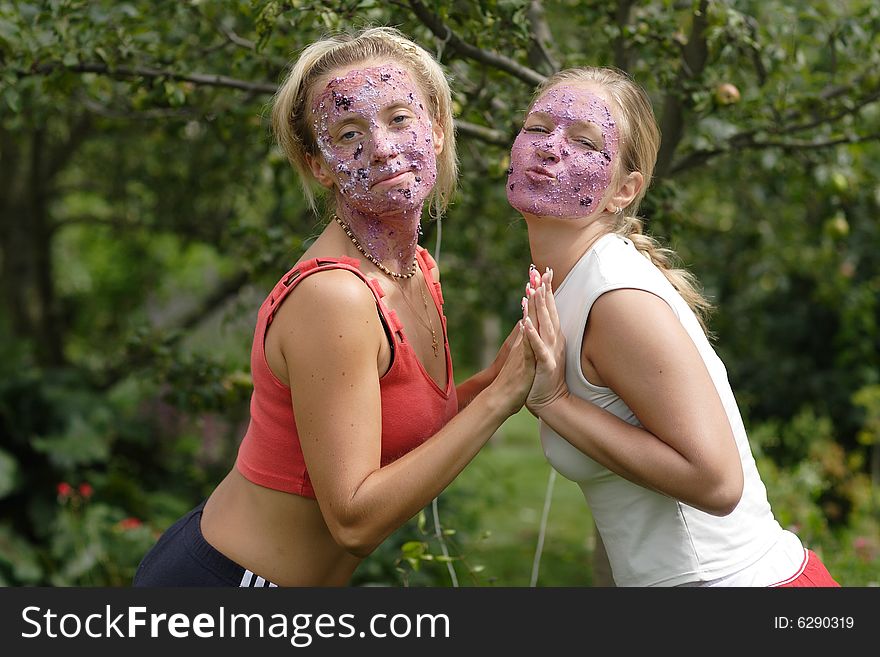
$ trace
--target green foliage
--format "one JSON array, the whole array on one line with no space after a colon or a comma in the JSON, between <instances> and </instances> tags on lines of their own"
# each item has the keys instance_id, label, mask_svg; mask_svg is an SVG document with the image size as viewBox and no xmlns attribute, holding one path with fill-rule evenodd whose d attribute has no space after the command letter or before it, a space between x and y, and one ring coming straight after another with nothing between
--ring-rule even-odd
<instances>
[{"instance_id":1,"label":"green foliage","mask_svg":"<svg viewBox=\"0 0 880 657\"><path fill-rule=\"evenodd\" d=\"M162 3L139 0L0 0L0 578L4 584L124 584L151 538L205 495L231 465L247 414L249 351L257 304L322 229L305 204L292 170L271 140L267 118L271 94L297 50L328 31L372 24L396 25L440 58L452 78L462 174L458 196L441 225L426 223L423 244L433 252L438 242L456 370L465 372L485 364L518 316L521 285L530 259L525 227L504 196L508 153L534 86L496 56L545 75L559 67L589 64L615 65L631 73L650 93L664 137L656 178L642 207L650 232L673 246L717 306L710 326L751 430L759 464L780 519L799 528L842 579L858 584L877 580L877 484L880 480L880 230L879 225L880 7L871 0L798 3L719 0L609 4L568 0L543 3L544 26L528 0L409 2L274 0ZM467 477L484 467L479 460L439 501L453 565L466 585L525 583L534 536L517 525L540 505L546 463L533 461L528 437L486 450L486 479ZM424 524L414 520L389 539L356 573L356 584L449 585L447 565L427 510ZM591 582L582 558L589 536L574 529L547 548L547 582ZM94 497L57 499L58 482L94 485ZM418 7L435 14L451 31L437 34L419 16ZM495 524L491 512L510 504L515 514ZM583 519L564 515L558 522L584 528ZM489 54L473 58L457 42Z\"/></svg>"}]
</instances>

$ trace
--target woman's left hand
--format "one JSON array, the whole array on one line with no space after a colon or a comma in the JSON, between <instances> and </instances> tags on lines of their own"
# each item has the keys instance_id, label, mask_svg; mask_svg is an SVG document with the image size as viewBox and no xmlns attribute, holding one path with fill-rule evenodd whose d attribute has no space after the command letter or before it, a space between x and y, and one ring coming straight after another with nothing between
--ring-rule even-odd
<instances>
[{"instance_id":1,"label":"woman's left hand","mask_svg":"<svg viewBox=\"0 0 880 657\"><path fill-rule=\"evenodd\" d=\"M527 409L540 418L542 410L560 398L566 397L569 393L565 380L565 338L561 331L558 315L552 290L552 271L547 270L540 278L541 284L536 288L531 284L532 293L528 294L527 303L528 316L524 319L525 332L536 358L536 372L534 381L526 402Z\"/></svg>"},{"instance_id":2,"label":"woman's left hand","mask_svg":"<svg viewBox=\"0 0 880 657\"><path fill-rule=\"evenodd\" d=\"M515 324L513 328L505 340L498 352L495 358L486 371L489 375L489 384L497 377L507 360L512 346L516 339L520 334L519 324Z\"/></svg>"}]
</instances>

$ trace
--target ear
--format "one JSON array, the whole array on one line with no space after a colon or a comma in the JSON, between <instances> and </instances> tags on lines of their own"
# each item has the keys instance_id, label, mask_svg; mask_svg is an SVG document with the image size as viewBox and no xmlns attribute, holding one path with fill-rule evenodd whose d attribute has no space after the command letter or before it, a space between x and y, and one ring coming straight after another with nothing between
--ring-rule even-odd
<instances>
[{"instance_id":1,"label":"ear","mask_svg":"<svg viewBox=\"0 0 880 657\"><path fill-rule=\"evenodd\" d=\"M644 176L639 172L631 172L625 176L618 186L616 192L609 197L606 209L613 213L619 209L627 207L640 192L644 184Z\"/></svg>"},{"instance_id":2,"label":"ear","mask_svg":"<svg viewBox=\"0 0 880 657\"><path fill-rule=\"evenodd\" d=\"M432 133L435 155L440 155L443 150L445 139L445 134L441 122L435 119L432 123Z\"/></svg>"},{"instance_id":3,"label":"ear","mask_svg":"<svg viewBox=\"0 0 880 657\"><path fill-rule=\"evenodd\" d=\"M305 159L315 179L323 186L328 189L332 188L335 182L329 171L324 158L319 155L306 154Z\"/></svg>"}]
</instances>

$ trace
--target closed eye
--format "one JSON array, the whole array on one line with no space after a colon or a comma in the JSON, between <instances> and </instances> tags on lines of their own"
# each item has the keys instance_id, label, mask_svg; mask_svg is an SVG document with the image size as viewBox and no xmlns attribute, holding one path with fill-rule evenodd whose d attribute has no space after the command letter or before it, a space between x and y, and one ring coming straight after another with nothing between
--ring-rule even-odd
<instances>
[{"instance_id":1,"label":"closed eye","mask_svg":"<svg viewBox=\"0 0 880 657\"><path fill-rule=\"evenodd\" d=\"M535 125L524 126L522 130L525 132L546 133L550 132L542 125L535 124Z\"/></svg>"}]
</instances>

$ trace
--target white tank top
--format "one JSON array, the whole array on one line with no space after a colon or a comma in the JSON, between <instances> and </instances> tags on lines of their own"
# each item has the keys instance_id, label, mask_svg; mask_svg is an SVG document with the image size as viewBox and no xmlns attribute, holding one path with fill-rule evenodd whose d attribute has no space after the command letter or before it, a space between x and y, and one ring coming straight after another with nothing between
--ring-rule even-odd
<instances>
[{"instance_id":1,"label":"white tank top","mask_svg":"<svg viewBox=\"0 0 880 657\"><path fill-rule=\"evenodd\" d=\"M698 348L725 408L737 444L744 477L742 498L731 515L716 517L620 477L579 451L544 423L540 423L541 442L548 461L562 475L580 485L605 544L616 585L620 586L728 585L733 586L769 586L791 577L803 563L805 551L798 537L782 528L773 516L765 488L757 470L745 429L723 364L711 346L691 309L654 264L636 249L632 242L615 233L602 236L581 258L555 292L561 327L566 339L566 382L571 393L604 409L631 424L642 426L631 410L610 388L593 385L585 378L581 366L581 350L586 323L592 305L600 295L613 289L630 288L645 290L666 301Z\"/></svg>"}]
</instances>

